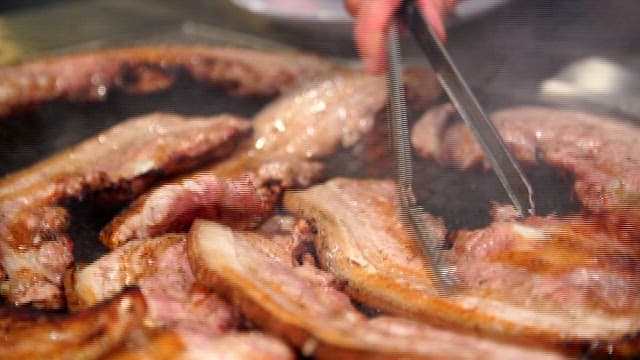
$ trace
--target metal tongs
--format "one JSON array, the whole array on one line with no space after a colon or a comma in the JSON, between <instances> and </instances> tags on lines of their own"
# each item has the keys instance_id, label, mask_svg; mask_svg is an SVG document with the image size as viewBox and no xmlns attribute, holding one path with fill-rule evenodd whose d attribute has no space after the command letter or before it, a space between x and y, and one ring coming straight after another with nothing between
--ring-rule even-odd
<instances>
[{"instance_id":1,"label":"metal tongs","mask_svg":"<svg viewBox=\"0 0 640 360\"><path fill-rule=\"evenodd\" d=\"M488 119L474 96L452 62L446 50L429 24L424 21L414 1L404 1L399 14L425 54L442 86L464 121L470 127L501 183L515 207L523 217L534 214L533 192L529 182L518 164L510 153L494 125ZM455 282L446 265L442 260L437 237L427 226L422 209L415 204L412 180L413 172L411 148L409 138L406 103L402 82L402 65L397 20L392 20L388 32L388 76L387 81L389 97L391 140L395 162L397 194L401 219L417 241L430 269L437 290L443 295L450 292Z\"/></svg>"}]
</instances>

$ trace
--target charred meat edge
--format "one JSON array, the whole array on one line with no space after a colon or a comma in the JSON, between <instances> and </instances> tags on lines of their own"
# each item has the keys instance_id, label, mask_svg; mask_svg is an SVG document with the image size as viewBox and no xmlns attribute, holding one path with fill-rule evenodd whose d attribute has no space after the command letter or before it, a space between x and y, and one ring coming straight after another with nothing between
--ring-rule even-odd
<instances>
[{"instance_id":1,"label":"charred meat edge","mask_svg":"<svg viewBox=\"0 0 640 360\"><path fill-rule=\"evenodd\" d=\"M84 358L88 359L99 358L107 354L124 341L132 331L142 327L144 318L146 314L146 306L141 293L136 288L131 288L97 306L82 312L70 315L29 313L21 309L3 309L0 318L0 346L2 358L19 360L30 359L57 359Z\"/></svg>"},{"instance_id":2,"label":"charred meat edge","mask_svg":"<svg viewBox=\"0 0 640 360\"><path fill-rule=\"evenodd\" d=\"M81 199L88 195L104 192L109 193L111 201L128 199L143 190L157 177L187 170L197 164L223 156L231 152L238 138L249 130L249 124L233 116L225 115L209 118L186 118L176 115L152 114L131 119L26 169L9 175L0 180L0 260L4 271L8 278L1 286L2 292L12 302L18 304L32 302L36 305L48 308L59 308L64 304L59 289L64 269L72 262L71 248L72 244L66 233L68 214L62 206L69 201Z\"/></svg>"},{"instance_id":3,"label":"charred meat edge","mask_svg":"<svg viewBox=\"0 0 640 360\"><path fill-rule=\"evenodd\" d=\"M146 47L114 49L52 57L0 69L0 118L51 100L78 101L95 101L103 99L110 91L118 89L131 93L146 94L169 88L175 81L179 73L185 73L202 84L215 85L234 95L273 96L301 81L331 69L333 65L328 61L314 55L292 52L272 52L230 47L182 46L152 46Z\"/></svg>"}]
</instances>

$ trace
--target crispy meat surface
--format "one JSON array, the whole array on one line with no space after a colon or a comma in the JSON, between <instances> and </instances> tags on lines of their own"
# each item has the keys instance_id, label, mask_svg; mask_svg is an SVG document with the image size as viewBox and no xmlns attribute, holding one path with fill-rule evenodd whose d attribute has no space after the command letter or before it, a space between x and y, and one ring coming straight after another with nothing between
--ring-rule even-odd
<instances>
[{"instance_id":1,"label":"crispy meat surface","mask_svg":"<svg viewBox=\"0 0 640 360\"><path fill-rule=\"evenodd\" d=\"M238 117L230 115L222 115L211 117L187 117L171 114L155 113L129 119L67 150L63 151L20 171L9 174L0 180L0 200L3 204L13 200L21 205L36 206L42 203L53 203L69 198L82 198L88 191L125 188L131 197L137 195L148 181L145 177L150 175L157 178L158 171L167 176L188 170L204 162L227 156L233 149L240 136L249 132L251 124ZM2 210L11 211L11 203L3 205Z\"/></svg>"},{"instance_id":2,"label":"crispy meat surface","mask_svg":"<svg viewBox=\"0 0 640 360\"><path fill-rule=\"evenodd\" d=\"M100 192L109 193L110 201L125 200L137 195L162 174L169 175L190 169L197 165L226 155L231 152L239 137L249 130L250 125L241 119L228 115L206 118L185 118L177 115L151 114L126 121L71 148L42 161L24 170L8 175L0 180L0 264L8 278L0 288L2 293L13 303L20 304L31 302L42 307L57 308L63 305L60 289L63 271L72 261L71 249L72 244L65 232L68 222L68 214L62 206L68 201L81 199L90 194Z\"/></svg>"},{"instance_id":3,"label":"crispy meat surface","mask_svg":"<svg viewBox=\"0 0 640 360\"><path fill-rule=\"evenodd\" d=\"M603 231L589 219L578 215L572 218L532 217L523 222L507 221L495 223L487 228L469 232L461 231L454 239L454 249L445 252L460 284L459 290L449 297L439 297L433 287L418 250L396 215L393 182L381 180L356 180L337 178L307 190L287 192L284 199L286 209L308 221L317 234L311 234L322 266L346 283L346 292L367 305L393 313L420 319L434 324L520 343L567 347L567 351L581 351L589 347L594 351L602 351L605 343L611 351L621 351L640 329L640 279L636 270L639 258L632 244ZM427 217L436 233L443 231L439 222Z\"/></svg>"},{"instance_id":4,"label":"crispy meat surface","mask_svg":"<svg viewBox=\"0 0 640 360\"><path fill-rule=\"evenodd\" d=\"M139 290L135 289L129 289L109 300L102 303L91 309L71 315L51 314L4 308L0 312L0 354L3 359L68 359L72 358L99 359L124 342L130 332L142 327L146 309L145 302Z\"/></svg>"},{"instance_id":5,"label":"crispy meat surface","mask_svg":"<svg viewBox=\"0 0 640 360\"><path fill-rule=\"evenodd\" d=\"M157 46L106 50L97 52L67 55L29 62L24 64L0 69L0 116L5 116L13 112L51 100L82 101L93 101L105 98L111 90L118 89L133 93L145 94L168 88L173 84L179 73L186 73L200 83L222 87L231 94L242 95L273 96L305 79L311 78L332 68L332 63L313 55L290 52L270 52L229 47L179 46Z\"/></svg>"},{"instance_id":6,"label":"crispy meat surface","mask_svg":"<svg viewBox=\"0 0 640 360\"><path fill-rule=\"evenodd\" d=\"M157 333L143 334L105 358L111 360L194 360L199 359L222 360L243 360L247 359L266 360L293 360L294 356L289 348L279 339L260 333L234 333L224 334L212 339L205 339L194 337L185 337L173 331L164 331Z\"/></svg>"},{"instance_id":7,"label":"crispy meat surface","mask_svg":"<svg viewBox=\"0 0 640 360\"><path fill-rule=\"evenodd\" d=\"M189 228L194 218L217 219L236 226L252 226L259 222L270 209L267 202L261 197L257 190L252 177L248 175L225 179L218 177L215 173L207 172L200 172L192 176L187 176L162 184L137 199L124 213L117 216L102 231L100 236L103 243L112 249L124 244L131 239L143 239L168 232L185 231Z\"/></svg>"},{"instance_id":8,"label":"crispy meat surface","mask_svg":"<svg viewBox=\"0 0 640 360\"><path fill-rule=\"evenodd\" d=\"M609 228L612 233L625 235L630 241L640 236L640 195L640 149L637 145L640 140L640 128L618 119L571 111L539 107L525 106L495 112L491 118L514 155L523 163L531 165L542 162L570 174L574 179L573 190L584 211L604 218L600 222ZM488 167L481 149L466 126L447 120L454 111L450 105L444 105L426 113L412 130L412 144L423 157L432 158L445 165L466 169L481 163Z\"/></svg>"},{"instance_id":9,"label":"crispy meat surface","mask_svg":"<svg viewBox=\"0 0 640 360\"><path fill-rule=\"evenodd\" d=\"M231 329L235 324L233 309L216 295L196 284L187 260L184 235L168 234L157 238L132 241L108 253L89 265L76 269L66 278L65 289L70 308L74 310L85 309L113 296L128 286L137 285L144 296L149 310L149 315L155 326L170 328L188 337L192 335L212 338Z\"/></svg>"},{"instance_id":10,"label":"crispy meat surface","mask_svg":"<svg viewBox=\"0 0 640 360\"><path fill-rule=\"evenodd\" d=\"M310 265L295 265L292 261L293 252L256 233L234 231L223 225L198 219L190 231L188 241L188 256L196 277L200 282L216 289L238 306L245 317L269 332L279 336L300 349L303 355L318 358L470 358L558 358L557 354L508 345L433 327L429 325L399 318L385 316L369 319L353 307L348 297L336 288L337 284L333 276Z\"/></svg>"}]
</instances>

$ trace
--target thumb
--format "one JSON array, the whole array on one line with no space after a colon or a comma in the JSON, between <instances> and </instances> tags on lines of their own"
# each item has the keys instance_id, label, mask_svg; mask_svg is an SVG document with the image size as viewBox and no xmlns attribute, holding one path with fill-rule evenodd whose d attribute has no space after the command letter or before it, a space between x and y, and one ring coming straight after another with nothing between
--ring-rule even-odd
<instances>
[{"instance_id":1,"label":"thumb","mask_svg":"<svg viewBox=\"0 0 640 360\"><path fill-rule=\"evenodd\" d=\"M450 10L442 0L418 0L418 4L424 18L430 25L443 42L446 40L446 32L444 24L444 17Z\"/></svg>"}]
</instances>

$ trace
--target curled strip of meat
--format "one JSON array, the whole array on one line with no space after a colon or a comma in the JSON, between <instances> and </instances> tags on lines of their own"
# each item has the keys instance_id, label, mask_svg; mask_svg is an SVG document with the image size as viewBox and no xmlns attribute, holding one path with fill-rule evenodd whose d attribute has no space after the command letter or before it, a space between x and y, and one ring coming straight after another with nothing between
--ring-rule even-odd
<instances>
[{"instance_id":1,"label":"curled strip of meat","mask_svg":"<svg viewBox=\"0 0 640 360\"><path fill-rule=\"evenodd\" d=\"M117 351L107 357L108 360L190 360L197 359L220 360L243 360L247 359L264 360L291 360L295 359L290 349L279 339L260 333L231 333L220 335L212 339L204 339L197 337L185 337L173 331L164 330L159 333L154 333L137 338L135 342L127 344Z\"/></svg>"},{"instance_id":2,"label":"curled strip of meat","mask_svg":"<svg viewBox=\"0 0 640 360\"><path fill-rule=\"evenodd\" d=\"M295 266L290 262L292 253L283 248L276 250L277 245L255 233L234 231L222 225L197 219L191 230L188 239L188 256L196 277L200 282L214 288L236 304L247 318L257 325L282 338L299 349L303 355L321 359L346 358L376 358L380 359L413 358L451 358L466 359L493 358L497 357L511 359L546 359L563 358L557 354L513 346L437 328L429 325L395 317L382 316L372 320L355 310L346 295L335 288L335 279L329 274L309 265Z\"/></svg>"},{"instance_id":3,"label":"curled strip of meat","mask_svg":"<svg viewBox=\"0 0 640 360\"><path fill-rule=\"evenodd\" d=\"M640 197L640 148L637 144L640 140L640 128L617 119L573 111L528 106L502 110L492 114L491 119L518 160L527 164L546 163L562 171L568 172L575 178L573 189L585 212L594 214L602 218L600 222L615 234L624 234L631 242L640 235L640 209L638 205ZM481 149L466 126L460 123L450 124L446 118L454 112L450 105L444 105L426 113L412 130L412 143L422 157L433 158L445 165L466 169L481 163L488 167ZM438 140L432 141L436 133Z\"/></svg>"},{"instance_id":4,"label":"curled strip of meat","mask_svg":"<svg viewBox=\"0 0 640 360\"><path fill-rule=\"evenodd\" d=\"M247 176L229 179L222 179L212 173L201 172L194 176L188 176L157 187L136 200L129 208L124 215L117 216L101 233L102 242L107 246L112 249L124 244L131 239L143 239L168 232L186 231L189 227L194 218L218 219L230 224L252 226L256 224L264 215L267 210L266 204L257 192L251 177Z\"/></svg>"},{"instance_id":5,"label":"curled strip of meat","mask_svg":"<svg viewBox=\"0 0 640 360\"><path fill-rule=\"evenodd\" d=\"M306 190L286 193L284 199L286 210L312 222L315 233L305 235L313 239L321 265L346 284L345 291L359 301L372 307L452 328L516 342L554 347L559 346L577 353L591 347L595 351L623 352L630 338L637 354L639 341L637 334L640 329L640 278L636 270L640 259L633 243L607 233L588 218L577 216L565 219L550 217L531 217L523 222L507 221L495 223L486 228L473 231L460 231L453 239L453 249L445 253L460 283L460 289L450 297L438 296L424 267L420 252L396 216L394 185L391 181L336 178Z\"/></svg>"},{"instance_id":6,"label":"curled strip of meat","mask_svg":"<svg viewBox=\"0 0 640 360\"><path fill-rule=\"evenodd\" d=\"M0 264L8 277L0 287L1 293L14 303L19 304L31 302L40 307L57 308L63 305L60 289L63 271L72 261L72 244L65 232L68 221L68 214L62 205L69 200L81 199L89 194L104 191L109 192L112 201L129 199L142 191L154 180L163 174L168 175L187 170L206 161L211 161L230 153L240 136L249 130L250 124L236 117L227 115L209 118L185 118L177 115L151 114L126 121L94 137L25 169L0 179Z\"/></svg>"},{"instance_id":7,"label":"curled strip of meat","mask_svg":"<svg viewBox=\"0 0 640 360\"><path fill-rule=\"evenodd\" d=\"M128 286L137 285L143 294L149 310L149 316L155 326L173 329L184 337L198 336L210 339L230 330L235 324L232 306L222 301L218 296L196 284L187 260L185 235L169 234L158 238L132 241L106 254L87 266L75 269L65 278L65 289L69 307L73 310L85 309L113 296Z\"/></svg>"},{"instance_id":8,"label":"curled strip of meat","mask_svg":"<svg viewBox=\"0 0 640 360\"><path fill-rule=\"evenodd\" d=\"M216 85L235 95L273 96L301 81L329 70L334 65L316 56L290 52L269 52L229 47L177 46L160 46L106 50L98 52L60 56L0 69L0 116L51 100L83 101L103 99L112 89L122 89L128 92L145 94L171 87L180 72L185 72L199 82Z\"/></svg>"},{"instance_id":9,"label":"curled strip of meat","mask_svg":"<svg viewBox=\"0 0 640 360\"><path fill-rule=\"evenodd\" d=\"M146 314L146 306L141 293L136 289L129 289L115 297L95 307L76 314L68 315L41 314L5 309L0 312L0 346L2 358L19 360L30 359L63 359L74 358L97 359L107 354L123 342L133 330L141 328Z\"/></svg>"}]
</instances>

